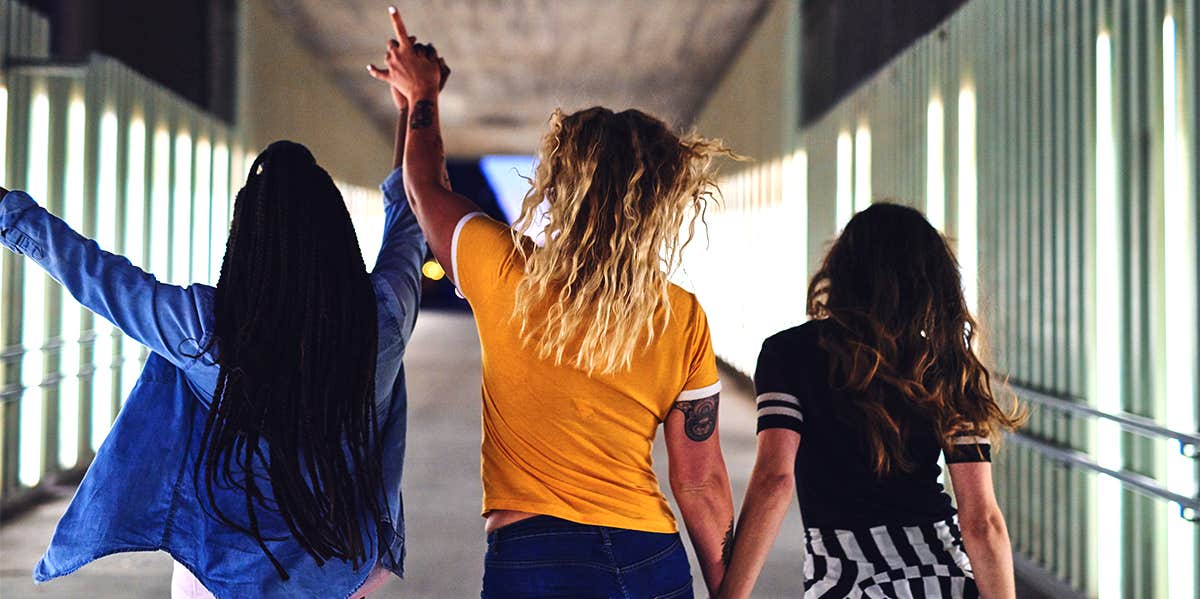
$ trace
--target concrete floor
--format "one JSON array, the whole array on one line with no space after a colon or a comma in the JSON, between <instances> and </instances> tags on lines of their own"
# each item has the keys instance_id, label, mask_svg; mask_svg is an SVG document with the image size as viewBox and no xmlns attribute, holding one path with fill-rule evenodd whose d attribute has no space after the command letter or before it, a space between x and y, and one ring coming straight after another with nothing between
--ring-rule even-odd
<instances>
[{"instance_id":1,"label":"concrete floor","mask_svg":"<svg viewBox=\"0 0 1200 599\"><path fill-rule=\"evenodd\" d=\"M481 489L479 477L480 410L479 405L480 370L478 341L472 323L467 315L428 312L421 315L406 360L410 407L408 452L404 485L408 538L407 579L390 581L376 597L439 599L479 596L484 546L483 520L479 516ZM5 599L33 597L79 598L160 598L169 596L171 561L165 553L133 553L105 557L66 577L36 587L29 576L70 496L71 489L62 489L61 498L38 506L17 520L0 528L0 595ZM739 504L754 459L754 411L749 390L727 383L721 404L721 435L736 499ZM764 597L798 597L803 539L799 513L792 511L755 593ZM656 449L656 463L662 482L666 480L666 454L660 439ZM703 589L696 571L697 592Z\"/></svg>"},{"instance_id":2,"label":"concrete floor","mask_svg":"<svg viewBox=\"0 0 1200 599\"><path fill-rule=\"evenodd\" d=\"M472 322L467 315L428 312L421 315L406 360L410 404L408 453L404 486L408 538L407 579L394 579L372 597L430 599L478 597L484 547L483 521L479 516L481 491L479 476L480 411L479 402L480 371L478 342ZM0 529L0 598L54 597L66 599L121 598L161 598L169 596L172 562L165 553L132 553L105 557L64 578L35 587L29 573L43 551L60 514L65 510L72 489L59 489L59 498L41 505ZM733 486L735 504L740 505L755 453L755 418L751 391L738 377L728 376L720 405L722 443ZM801 596L803 536L798 510L791 510L758 584L754 596L776 598ZM666 481L666 453L660 438L654 458L661 481ZM699 574L695 570L697 596L706 597ZM1032 589L1022 588L1019 597L1039 597Z\"/></svg>"}]
</instances>

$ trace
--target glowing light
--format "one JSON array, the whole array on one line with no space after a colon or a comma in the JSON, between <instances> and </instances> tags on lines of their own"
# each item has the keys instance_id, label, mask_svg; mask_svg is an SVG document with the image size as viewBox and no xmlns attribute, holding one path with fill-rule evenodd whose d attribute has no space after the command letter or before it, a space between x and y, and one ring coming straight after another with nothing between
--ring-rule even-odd
<instances>
[{"instance_id":1,"label":"glowing light","mask_svg":"<svg viewBox=\"0 0 1200 599\"><path fill-rule=\"evenodd\" d=\"M192 282L190 268L191 238L191 218L192 156L193 146L191 136L186 132L179 132L175 139L174 166L174 187L172 211L172 254L171 281L179 285L187 285Z\"/></svg>"},{"instance_id":2,"label":"glowing light","mask_svg":"<svg viewBox=\"0 0 1200 599\"><path fill-rule=\"evenodd\" d=\"M24 486L35 486L41 479L43 469L44 413L44 395L42 385L45 372L44 350L45 340L45 293L48 282L47 277L36 264L25 260L23 283L22 345L25 350L21 366L21 383L24 388L19 407L19 446L18 481ZM48 200L50 109L49 100L44 90L38 90L34 95L30 108L28 152L29 156L26 187L32 197L44 201Z\"/></svg>"},{"instance_id":3,"label":"glowing light","mask_svg":"<svg viewBox=\"0 0 1200 599\"><path fill-rule=\"evenodd\" d=\"M95 239L102 249L115 249L117 244L118 180L118 148L119 124L116 115L109 110L101 116L98 147L99 167L97 183L97 214ZM96 316L94 322L95 341L93 348L93 363L91 441L93 451L98 450L111 426L114 414L113 403L114 363L114 327L105 319Z\"/></svg>"},{"instance_id":4,"label":"glowing light","mask_svg":"<svg viewBox=\"0 0 1200 599\"><path fill-rule=\"evenodd\" d=\"M965 302L972 313L977 312L978 285L977 197L976 124L976 110L975 93L973 87L965 87L960 90L958 101L958 169L957 255L960 265Z\"/></svg>"},{"instance_id":5,"label":"glowing light","mask_svg":"<svg viewBox=\"0 0 1200 599\"><path fill-rule=\"evenodd\" d=\"M786 212L788 235L792 238L794 245L793 254L799 271L788 277L791 286L788 301L795 297L805 297L808 277L808 210L809 206L808 189L808 158L806 150L798 149L792 154L790 164L789 188L785 205L791 205ZM806 318L803 310L793 310L789 307L789 311L799 312L791 315L792 321L784 324L798 324Z\"/></svg>"},{"instance_id":6,"label":"glowing light","mask_svg":"<svg viewBox=\"0 0 1200 599\"><path fill-rule=\"evenodd\" d=\"M854 208L855 212L862 211L869 207L872 201L872 177L871 134L869 128L865 125L860 125L856 133L854 144L855 162L854 166L855 180L855 203Z\"/></svg>"},{"instance_id":7,"label":"glowing light","mask_svg":"<svg viewBox=\"0 0 1200 599\"><path fill-rule=\"evenodd\" d=\"M0 86L0 176L7 180L7 141L8 91L6 86Z\"/></svg>"},{"instance_id":8,"label":"glowing light","mask_svg":"<svg viewBox=\"0 0 1200 599\"><path fill-rule=\"evenodd\" d=\"M853 143L848 132L841 132L837 139L837 152L836 173L837 177L836 194L836 227L839 232L853 216L854 212L853 179Z\"/></svg>"},{"instance_id":9,"label":"glowing light","mask_svg":"<svg viewBox=\"0 0 1200 599\"><path fill-rule=\"evenodd\" d=\"M211 225L210 221L212 197L211 183L213 154L209 140L200 137L195 148L195 176L192 221L191 273L194 280L209 282L210 268L209 263L211 258L210 245L212 238Z\"/></svg>"},{"instance_id":10,"label":"glowing light","mask_svg":"<svg viewBox=\"0 0 1200 599\"><path fill-rule=\"evenodd\" d=\"M73 468L78 462L80 401L79 378L81 357L80 344L82 328L82 309L76 300L67 293L61 293L61 330L60 371L58 419L59 443L57 456L59 465L65 469ZM86 108L82 97L74 96L69 103L67 117L67 135L63 206L63 219L76 230L84 230L84 153L86 146Z\"/></svg>"},{"instance_id":11,"label":"glowing light","mask_svg":"<svg viewBox=\"0 0 1200 599\"><path fill-rule=\"evenodd\" d=\"M1097 408L1109 412L1120 411L1122 380L1121 370L1122 354L1120 330L1122 321L1121 298L1120 212L1115 191L1116 141L1114 134L1111 41L1107 31L1098 36L1096 50L1096 134L1095 237L1094 260L1095 278L1094 343L1091 394ZM1098 595L1102 599L1122 596L1122 577L1123 543L1120 527L1114 524L1122 521L1122 490L1119 481L1100 475L1095 482L1096 492L1094 529L1097 536L1095 551ZM1095 428L1095 448L1098 462L1105 467L1118 469L1122 467L1120 432L1115 423L1099 418Z\"/></svg>"},{"instance_id":12,"label":"glowing light","mask_svg":"<svg viewBox=\"0 0 1200 599\"><path fill-rule=\"evenodd\" d=\"M152 200L150 206L151 221L150 234L150 252L149 256L151 272L161 280L167 280L170 269L170 232L171 228L170 167L171 144L169 134L165 128L160 127L155 131L153 147Z\"/></svg>"},{"instance_id":13,"label":"glowing light","mask_svg":"<svg viewBox=\"0 0 1200 599\"><path fill-rule=\"evenodd\" d=\"M927 110L926 197L926 217L932 226L944 233L945 227L945 151L944 110L941 98L935 95L930 101Z\"/></svg>"},{"instance_id":14,"label":"glowing light","mask_svg":"<svg viewBox=\"0 0 1200 599\"><path fill-rule=\"evenodd\" d=\"M445 272L442 266L435 260L429 260L424 263L422 267L422 272L424 276L434 281L440 280L445 277Z\"/></svg>"},{"instance_id":15,"label":"glowing light","mask_svg":"<svg viewBox=\"0 0 1200 599\"><path fill-rule=\"evenodd\" d=\"M1184 149L1187 145L1181 137L1179 97L1178 93L1175 20L1171 14L1163 21L1163 203L1164 309L1171 323L1165 330L1166 421L1173 427L1185 430L1197 430L1197 416L1195 408L1197 384L1194 360L1197 353L1196 312L1197 290L1194 259L1196 250L1195 213L1191 200ZM1196 541L1196 526L1179 517L1178 505L1168 505L1167 525L1168 595L1172 597L1195 597ZM1174 492L1187 496L1196 496L1198 489L1194 460L1170 450L1166 458L1166 478L1168 487Z\"/></svg>"},{"instance_id":16,"label":"glowing light","mask_svg":"<svg viewBox=\"0 0 1200 599\"><path fill-rule=\"evenodd\" d=\"M127 154L128 158L126 188L124 242L123 251L135 266L145 267L144 248L145 211L146 193L147 134L144 120L139 116L134 116L129 125ZM126 336L121 339L120 396L122 402L129 395L140 373L138 368L143 347L131 338Z\"/></svg>"},{"instance_id":17,"label":"glowing light","mask_svg":"<svg viewBox=\"0 0 1200 599\"><path fill-rule=\"evenodd\" d=\"M229 214L230 158L227 146L223 143L217 143L214 148L213 159L213 169L210 260L210 281L215 284L219 278L220 268L227 239L229 223Z\"/></svg>"}]
</instances>

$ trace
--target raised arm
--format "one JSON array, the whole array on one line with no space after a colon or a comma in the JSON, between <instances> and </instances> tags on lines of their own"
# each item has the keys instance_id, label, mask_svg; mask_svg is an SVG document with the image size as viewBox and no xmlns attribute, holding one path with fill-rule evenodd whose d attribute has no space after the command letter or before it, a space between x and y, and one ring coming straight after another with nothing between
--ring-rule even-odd
<instances>
[{"instance_id":1,"label":"raised arm","mask_svg":"<svg viewBox=\"0 0 1200 599\"><path fill-rule=\"evenodd\" d=\"M729 479L720 446L718 427L719 393L695 399L683 398L674 404L664 425L669 464L670 485L695 550L709 593L715 595L724 576L734 531L732 498Z\"/></svg>"},{"instance_id":2,"label":"raised arm","mask_svg":"<svg viewBox=\"0 0 1200 599\"><path fill-rule=\"evenodd\" d=\"M1012 599L1016 598L1012 549L1005 521L995 497L990 463L985 461L955 462L949 458L947 468L952 482L965 549L970 560L975 580L981 595L984 599Z\"/></svg>"},{"instance_id":3,"label":"raised arm","mask_svg":"<svg viewBox=\"0 0 1200 599\"><path fill-rule=\"evenodd\" d=\"M413 209L433 253L453 281L457 280L453 269L452 242L455 228L465 215L480 210L471 200L452 191L445 176L445 153L440 128L438 97L446 72L444 65L431 46L415 43L408 33L401 18L394 8L388 8L396 36L389 44L386 69L369 67L371 75L392 85L407 99L410 106L404 164L405 183Z\"/></svg>"},{"instance_id":4,"label":"raised arm","mask_svg":"<svg viewBox=\"0 0 1200 599\"><path fill-rule=\"evenodd\" d=\"M774 544L791 503L795 486L794 467L801 436L796 431L783 428L772 428L759 432L757 456L738 521L737 532L732 551L732 558L718 596L723 599L749 597L769 553Z\"/></svg>"},{"instance_id":5,"label":"raised arm","mask_svg":"<svg viewBox=\"0 0 1200 599\"><path fill-rule=\"evenodd\" d=\"M396 146L394 152L394 170L381 186L384 198L385 219L382 242L373 273L387 282L397 301L393 308L406 336L412 331L415 322L421 291L420 270L426 249L425 242L405 192L403 173L403 163L408 115L407 100L393 88L392 93L397 110Z\"/></svg>"},{"instance_id":6,"label":"raised arm","mask_svg":"<svg viewBox=\"0 0 1200 599\"><path fill-rule=\"evenodd\" d=\"M77 233L65 222L46 211L24 192L0 189L0 242L15 253L24 255L41 267L85 307L111 322L126 334L184 369L197 359L204 337L204 316L208 309L203 302L212 297L199 293L201 286L182 287L160 283L151 275L133 265L128 259L102 250L96 242Z\"/></svg>"}]
</instances>

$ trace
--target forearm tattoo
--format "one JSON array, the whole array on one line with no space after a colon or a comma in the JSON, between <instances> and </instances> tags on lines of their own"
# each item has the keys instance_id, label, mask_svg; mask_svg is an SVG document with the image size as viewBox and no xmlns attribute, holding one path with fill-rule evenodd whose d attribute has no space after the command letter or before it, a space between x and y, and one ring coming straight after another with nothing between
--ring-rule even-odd
<instances>
[{"instance_id":1,"label":"forearm tattoo","mask_svg":"<svg viewBox=\"0 0 1200 599\"><path fill-rule=\"evenodd\" d=\"M721 558L723 563L727 566L730 564L734 541L734 523L732 519L722 541L722 549Z\"/></svg>"},{"instance_id":2,"label":"forearm tattoo","mask_svg":"<svg viewBox=\"0 0 1200 599\"><path fill-rule=\"evenodd\" d=\"M696 400L676 402L672 408L680 411L684 416L684 432L691 441L702 442L710 438L716 429L718 412L719 395L712 396Z\"/></svg>"},{"instance_id":3,"label":"forearm tattoo","mask_svg":"<svg viewBox=\"0 0 1200 599\"><path fill-rule=\"evenodd\" d=\"M410 125L412 129L416 130L428 128L433 125L435 113L433 100L419 100L413 107Z\"/></svg>"}]
</instances>

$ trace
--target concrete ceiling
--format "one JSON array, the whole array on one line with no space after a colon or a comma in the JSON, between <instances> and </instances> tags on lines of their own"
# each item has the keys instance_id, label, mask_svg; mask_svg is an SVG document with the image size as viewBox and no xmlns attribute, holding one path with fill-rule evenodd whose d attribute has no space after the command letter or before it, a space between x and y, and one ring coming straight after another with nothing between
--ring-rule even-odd
<instances>
[{"instance_id":1,"label":"concrete ceiling","mask_svg":"<svg viewBox=\"0 0 1200 599\"><path fill-rule=\"evenodd\" d=\"M454 71L440 103L448 154L463 157L502 153L532 154L554 107L572 110L598 104L616 108L637 107L657 115L677 126L689 126L738 48L765 11L768 0L399 0L397 4L412 35L436 45ZM271 0L275 12L292 25L298 38L323 60L331 76L381 124L390 130L395 116L386 90L365 72L367 62L381 64L386 40L393 36L384 0Z\"/></svg>"}]
</instances>

